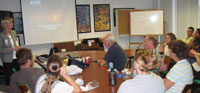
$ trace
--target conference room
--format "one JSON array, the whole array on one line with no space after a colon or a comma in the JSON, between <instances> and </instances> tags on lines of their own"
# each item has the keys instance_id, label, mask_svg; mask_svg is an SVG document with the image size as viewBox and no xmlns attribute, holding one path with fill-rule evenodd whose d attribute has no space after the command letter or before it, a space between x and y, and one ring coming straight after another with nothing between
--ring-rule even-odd
<instances>
[{"instance_id":1,"label":"conference room","mask_svg":"<svg viewBox=\"0 0 200 93\"><path fill-rule=\"evenodd\" d=\"M49 55L56 54L60 56L63 61L71 56L78 59L78 60L89 59L89 65L81 70L83 71L74 77L72 76L74 80L78 78L82 79L84 82L83 86L86 86L90 81L98 82L98 87L87 92L96 93L106 92L105 93L117 92L120 86L126 79L126 77L119 78L117 74L117 82L116 86L110 86L109 83L109 71L108 73L109 64L102 66L98 64L100 59L101 61L108 51L105 47L103 37L108 34L112 34L118 45L123 49L126 56L126 61L124 64L124 68L130 69L134 67L135 51L140 48L145 48L143 44L147 35L152 35L159 41L156 49L162 56L164 53L164 47L167 33L173 33L179 41L187 36L187 31L188 27L192 27L196 30L199 26L200 10L199 0L27 0L2 0L0 3L0 16L1 20L7 16L13 19L13 30L16 34L17 39L21 48L26 48L31 49L34 59L39 61L34 62L34 68L38 68L45 69L47 64L42 61L46 62ZM0 59L1 68L0 69L0 91L5 92L9 89L5 83L5 76L3 70L3 66L4 60ZM118 73L124 75L120 70ZM162 78L164 75L159 73ZM133 78L133 75L129 76Z\"/></svg>"}]
</instances>

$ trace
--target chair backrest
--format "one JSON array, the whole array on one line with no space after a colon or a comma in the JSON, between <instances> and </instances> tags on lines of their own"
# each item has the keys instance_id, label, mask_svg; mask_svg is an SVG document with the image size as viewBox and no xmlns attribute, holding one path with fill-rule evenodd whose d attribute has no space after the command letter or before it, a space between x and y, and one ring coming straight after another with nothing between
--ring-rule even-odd
<instances>
[{"instance_id":1,"label":"chair backrest","mask_svg":"<svg viewBox=\"0 0 200 93\"><path fill-rule=\"evenodd\" d=\"M53 55L53 54L58 52L58 48L56 47L54 47L50 49L49 56Z\"/></svg>"},{"instance_id":2,"label":"chair backrest","mask_svg":"<svg viewBox=\"0 0 200 93\"><path fill-rule=\"evenodd\" d=\"M189 90L190 88L191 90L192 84L189 84L185 86L182 92L183 93L190 93L188 92Z\"/></svg>"},{"instance_id":3,"label":"chair backrest","mask_svg":"<svg viewBox=\"0 0 200 93\"><path fill-rule=\"evenodd\" d=\"M71 51L76 51L77 50L77 46L74 45L74 41L70 42L64 42L58 43L54 43L54 47L56 47L58 51L58 52L62 52L62 50Z\"/></svg>"},{"instance_id":4,"label":"chair backrest","mask_svg":"<svg viewBox=\"0 0 200 93\"><path fill-rule=\"evenodd\" d=\"M20 85L19 88L20 89L19 93L32 93L30 89L27 84L23 85Z\"/></svg>"}]
</instances>

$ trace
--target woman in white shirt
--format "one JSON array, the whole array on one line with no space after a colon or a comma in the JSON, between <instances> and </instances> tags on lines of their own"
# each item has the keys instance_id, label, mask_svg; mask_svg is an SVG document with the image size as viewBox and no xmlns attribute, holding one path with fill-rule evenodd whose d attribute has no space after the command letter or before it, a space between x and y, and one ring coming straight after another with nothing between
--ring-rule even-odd
<instances>
[{"instance_id":1,"label":"woman in white shirt","mask_svg":"<svg viewBox=\"0 0 200 93\"><path fill-rule=\"evenodd\" d=\"M47 65L48 74L43 74L45 75L40 76L36 84L36 87L35 92L38 93L68 93L77 92L81 92L81 90L79 86L73 81L67 73L65 67L63 67L61 58L60 57L56 55L52 55L48 60ZM60 79L65 79L62 81L60 81ZM66 82L63 81L68 81Z\"/></svg>"},{"instance_id":2,"label":"woman in white shirt","mask_svg":"<svg viewBox=\"0 0 200 93\"><path fill-rule=\"evenodd\" d=\"M152 73L151 71L157 67L159 66L159 62L157 60L156 55L151 52L151 51L143 49L142 49L138 51L137 50L134 63L134 67L137 73L137 74L133 79L127 80L121 84L119 88L118 93L165 93L165 89L163 80L158 76Z\"/></svg>"}]
</instances>

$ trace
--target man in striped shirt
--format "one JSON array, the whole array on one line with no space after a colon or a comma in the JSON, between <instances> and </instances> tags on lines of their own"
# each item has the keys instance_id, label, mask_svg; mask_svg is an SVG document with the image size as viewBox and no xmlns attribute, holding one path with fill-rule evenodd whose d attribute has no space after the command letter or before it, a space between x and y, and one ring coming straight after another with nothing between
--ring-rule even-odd
<instances>
[{"instance_id":1,"label":"man in striped shirt","mask_svg":"<svg viewBox=\"0 0 200 93\"><path fill-rule=\"evenodd\" d=\"M191 65L189 63L187 59L188 55L188 49L187 45L183 42L179 40L175 40L171 42L170 42L168 46L170 55L171 58L176 61L176 64L172 67L164 80L166 91L166 93L181 93L186 85L188 84L192 84L193 76Z\"/></svg>"}]
</instances>

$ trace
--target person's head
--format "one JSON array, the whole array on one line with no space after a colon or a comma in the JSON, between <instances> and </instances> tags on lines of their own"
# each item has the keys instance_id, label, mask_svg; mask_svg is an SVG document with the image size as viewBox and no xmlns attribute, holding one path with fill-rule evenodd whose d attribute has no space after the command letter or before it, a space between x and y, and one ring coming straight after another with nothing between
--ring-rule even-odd
<instances>
[{"instance_id":1,"label":"person's head","mask_svg":"<svg viewBox=\"0 0 200 93\"><path fill-rule=\"evenodd\" d=\"M188 27L187 32L187 36L190 37L191 37L194 31L194 28L192 27Z\"/></svg>"},{"instance_id":2,"label":"person's head","mask_svg":"<svg viewBox=\"0 0 200 93\"><path fill-rule=\"evenodd\" d=\"M1 20L1 24L2 28L6 31L10 31L13 27L13 19L9 17L6 17Z\"/></svg>"},{"instance_id":3,"label":"person's head","mask_svg":"<svg viewBox=\"0 0 200 93\"><path fill-rule=\"evenodd\" d=\"M158 43L157 39L153 36L146 36L144 40L144 43L143 44L145 49L147 49L151 50L156 48L158 44Z\"/></svg>"},{"instance_id":4,"label":"person's head","mask_svg":"<svg viewBox=\"0 0 200 93\"><path fill-rule=\"evenodd\" d=\"M59 75L60 68L62 67L62 62L61 58L57 55L53 55L49 57L47 63L47 69L49 73L52 73L52 75L57 75L55 76Z\"/></svg>"},{"instance_id":5,"label":"person's head","mask_svg":"<svg viewBox=\"0 0 200 93\"><path fill-rule=\"evenodd\" d=\"M26 48L21 48L21 49L17 51L16 55L18 62L18 63L21 67L22 68L28 68L32 66L33 62L33 58L32 51L30 49Z\"/></svg>"},{"instance_id":6,"label":"person's head","mask_svg":"<svg viewBox=\"0 0 200 93\"><path fill-rule=\"evenodd\" d=\"M186 45L183 41L179 40L174 40L170 42L168 46L170 55L170 57L176 61L182 60L183 59L187 59L188 57L188 48L187 43Z\"/></svg>"},{"instance_id":7,"label":"person's head","mask_svg":"<svg viewBox=\"0 0 200 93\"><path fill-rule=\"evenodd\" d=\"M106 34L103 38L102 40L105 48L108 49L109 48L114 44L115 40L114 36L111 34Z\"/></svg>"},{"instance_id":8,"label":"person's head","mask_svg":"<svg viewBox=\"0 0 200 93\"><path fill-rule=\"evenodd\" d=\"M169 42L171 42L172 40L176 40L176 36L172 33L167 33L165 37L165 42L168 46Z\"/></svg>"},{"instance_id":9,"label":"person's head","mask_svg":"<svg viewBox=\"0 0 200 93\"><path fill-rule=\"evenodd\" d=\"M196 36L194 37L200 37L200 28L197 28L194 35Z\"/></svg>"},{"instance_id":10,"label":"person's head","mask_svg":"<svg viewBox=\"0 0 200 93\"><path fill-rule=\"evenodd\" d=\"M63 64L62 65L62 61L60 57L56 55L53 55L49 57L47 63L48 77L46 81L41 90L42 93L50 93L51 91L51 86L54 81L59 79L60 77L59 78L60 68L61 68Z\"/></svg>"},{"instance_id":11,"label":"person's head","mask_svg":"<svg viewBox=\"0 0 200 93\"><path fill-rule=\"evenodd\" d=\"M156 55L152 52L146 49L141 49L137 51L135 56L134 67L139 75L141 71L142 72L148 72L154 70L158 65L159 67L159 62L157 60Z\"/></svg>"}]
</instances>

